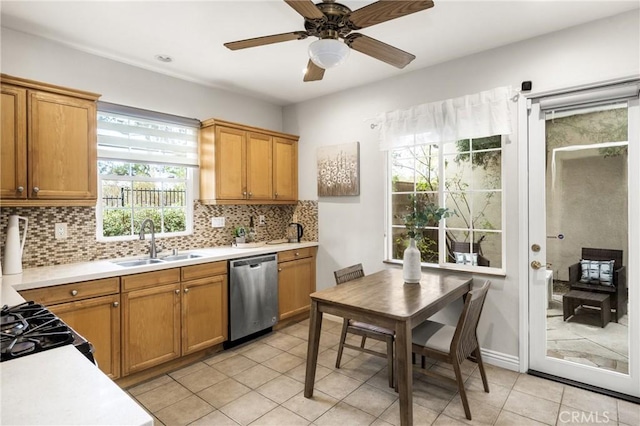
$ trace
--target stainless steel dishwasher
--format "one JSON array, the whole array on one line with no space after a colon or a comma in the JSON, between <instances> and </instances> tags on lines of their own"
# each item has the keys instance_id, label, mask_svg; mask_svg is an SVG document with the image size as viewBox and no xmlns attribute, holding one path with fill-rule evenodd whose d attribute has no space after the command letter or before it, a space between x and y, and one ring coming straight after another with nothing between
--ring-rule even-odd
<instances>
[{"instance_id":1,"label":"stainless steel dishwasher","mask_svg":"<svg viewBox=\"0 0 640 426\"><path fill-rule=\"evenodd\" d=\"M278 285L277 254L268 254L230 261L230 302L229 306L230 326L230 340L233 341L273 326L278 322Z\"/></svg>"}]
</instances>

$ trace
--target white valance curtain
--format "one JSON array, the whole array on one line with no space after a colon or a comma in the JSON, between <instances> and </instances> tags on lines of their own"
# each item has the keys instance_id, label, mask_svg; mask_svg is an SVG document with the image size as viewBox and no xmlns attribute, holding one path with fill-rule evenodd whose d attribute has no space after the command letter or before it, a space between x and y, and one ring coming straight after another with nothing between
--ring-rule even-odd
<instances>
[{"instance_id":1,"label":"white valance curtain","mask_svg":"<svg viewBox=\"0 0 640 426\"><path fill-rule=\"evenodd\" d=\"M375 121L380 127L380 150L388 150L406 146L445 142L471 138L478 138L496 135L506 135L511 133L511 118L509 110L510 100L512 96L511 87L501 87L486 91L457 98L418 105L404 110L398 110L380 114Z\"/></svg>"}]
</instances>

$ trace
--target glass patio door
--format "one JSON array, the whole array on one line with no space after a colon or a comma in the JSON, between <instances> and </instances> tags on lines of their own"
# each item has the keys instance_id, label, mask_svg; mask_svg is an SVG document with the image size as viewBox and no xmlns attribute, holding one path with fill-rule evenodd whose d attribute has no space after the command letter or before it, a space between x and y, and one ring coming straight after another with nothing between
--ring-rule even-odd
<instances>
[{"instance_id":1,"label":"glass patio door","mask_svg":"<svg viewBox=\"0 0 640 426\"><path fill-rule=\"evenodd\" d=\"M638 84L632 83L533 99L530 110L528 151L529 165L529 369L630 395L640 396L638 299L639 218L640 166Z\"/></svg>"}]
</instances>

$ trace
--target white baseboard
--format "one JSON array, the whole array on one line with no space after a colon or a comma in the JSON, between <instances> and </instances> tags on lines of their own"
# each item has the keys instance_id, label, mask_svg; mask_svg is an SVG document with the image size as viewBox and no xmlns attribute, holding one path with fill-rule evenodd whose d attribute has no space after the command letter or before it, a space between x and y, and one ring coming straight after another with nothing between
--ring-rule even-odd
<instances>
[{"instance_id":1,"label":"white baseboard","mask_svg":"<svg viewBox=\"0 0 640 426\"><path fill-rule=\"evenodd\" d=\"M520 371L519 357L498 352L483 348L481 348L481 352L483 360L485 363L489 364L506 369L518 372Z\"/></svg>"}]
</instances>

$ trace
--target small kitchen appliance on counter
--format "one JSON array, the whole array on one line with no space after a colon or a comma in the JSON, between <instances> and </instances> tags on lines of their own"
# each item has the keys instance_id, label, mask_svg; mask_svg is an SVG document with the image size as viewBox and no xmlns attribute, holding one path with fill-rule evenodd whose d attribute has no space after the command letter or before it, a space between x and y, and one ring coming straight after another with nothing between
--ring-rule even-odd
<instances>
[{"instance_id":1,"label":"small kitchen appliance on counter","mask_svg":"<svg viewBox=\"0 0 640 426\"><path fill-rule=\"evenodd\" d=\"M287 238L289 243L299 243L303 235L303 228L301 224L297 223L290 223L287 229Z\"/></svg>"},{"instance_id":2,"label":"small kitchen appliance on counter","mask_svg":"<svg viewBox=\"0 0 640 426\"><path fill-rule=\"evenodd\" d=\"M94 350L92 345L54 314L42 305L30 301L11 307L3 306L0 313L0 361L6 361L66 345L72 344L95 365L93 354Z\"/></svg>"},{"instance_id":3,"label":"small kitchen appliance on counter","mask_svg":"<svg viewBox=\"0 0 640 426\"><path fill-rule=\"evenodd\" d=\"M22 273L22 255L26 238L28 218L16 215L10 215L8 222L2 269L4 275L18 274ZM20 220L24 221L24 228L21 242L20 238L19 222Z\"/></svg>"}]
</instances>

